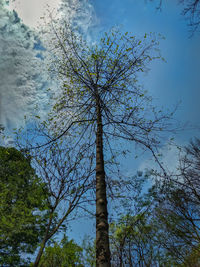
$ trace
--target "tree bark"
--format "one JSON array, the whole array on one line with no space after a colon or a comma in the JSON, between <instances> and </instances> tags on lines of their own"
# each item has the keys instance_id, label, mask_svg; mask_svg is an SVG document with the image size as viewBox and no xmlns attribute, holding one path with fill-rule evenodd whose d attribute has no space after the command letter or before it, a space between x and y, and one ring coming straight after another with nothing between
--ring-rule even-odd
<instances>
[{"instance_id":1,"label":"tree bark","mask_svg":"<svg viewBox=\"0 0 200 267\"><path fill-rule=\"evenodd\" d=\"M108 221L107 202L106 189L105 172L104 167L103 144L103 134L102 117L99 97L97 95L96 103L97 121L96 144L96 267L111 267L110 260L109 237L109 229Z\"/></svg>"},{"instance_id":2,"label":"tree bark","mask_svg":"<svg viewBox=\"0 0 200 267\"><path fill-rule=\"evenodd\" d=\"M39 263L44 250L47 240L43 240L43 241L41 245L38 253L35 261L33 266L35 267L39 266Z\"/></svg>"},{"instance_id":3,"label":"tree bark","mask_svg":"<svg viewBox=\"0 0 200 267\"><path fill-rule=\"evenodd\" d=\"M39 265L40 260L44 250L46 243L47 242L49 238L48 237L50 226L51 226L52 218L53 215L51 214L48 225L47 226L47 227L44 238L42 242L39 250L35 261L33 267L38 267Z\"/></svg>"},{"instance_id":4,"label":"tree bark","mask_svg":"<svg viewBox=\"0 0 200 267\"><path fill-rule=\"evenodd\" d=\"M130 240L129 243L129 266L132 267L133 267L132 260L131 249Z\"/></svg>"}]
</instances>

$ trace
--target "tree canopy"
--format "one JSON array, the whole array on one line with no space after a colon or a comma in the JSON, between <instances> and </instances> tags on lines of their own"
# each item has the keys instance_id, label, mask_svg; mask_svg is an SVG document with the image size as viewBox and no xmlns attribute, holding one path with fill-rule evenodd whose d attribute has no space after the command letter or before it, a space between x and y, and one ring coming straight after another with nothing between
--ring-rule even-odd
<instances>
[{"instance_id":1,"label":"tree canopy","mask_svg":"<svg viewBox=\"0 0 200 267\"><path fill-rule=\"evenodd\" d=\"M16 266L23 263L21 255L22 252L33 253L41 238L41 235L45 228L46 220L45 216L47 207L46 196L48 194L44 184L36 175L34 170L31 166L31 162L30 158L26 158L23 153L14 148L0 147L0 237L1 235L0 244L0 264Z\"/></svg>"},{"instance_id":2,"label":"tree canopy","mask_svg":"<svg viewBox=\"0 0 200 267\"><path fill-rule=\"evenodd\" d=\"M62 240L58 243L54 242L53 246L50 246L46 247L45 251L40 261L39 266L40 267L75 267L73 266L81 267L85 267L82 263L82 248L76 244L73 240L69 240L65 235Z\"/></svg>"}]
</instances>

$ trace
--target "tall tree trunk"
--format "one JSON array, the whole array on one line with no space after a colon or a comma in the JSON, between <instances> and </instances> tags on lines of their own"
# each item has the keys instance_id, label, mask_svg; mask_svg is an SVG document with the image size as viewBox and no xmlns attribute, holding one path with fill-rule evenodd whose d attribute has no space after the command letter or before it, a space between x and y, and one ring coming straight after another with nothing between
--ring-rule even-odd
<instances>
[{"instance_id":1,"label":"tall tree trunk","mask_svg":"<svg viewBox=\"0 0 200 267\"><path fill-rule=\"evenodd\" d=\"M39 250L35 261L33 267L35 267L39 266L39 263L45 247L46 245L47 240L48 242L49 236L48 238L49 232L49 230L52 222L53 212L50 216L49 222L47 226L47 228L45 234L45 235L42 242Z\"/></svg>"},{"instance_id":2,"label":"tall tree trunk","mask_svg":"<svg viewBox=\"0 0 200 267\"><path fill-rule=\"evenodd\" d=\"M119 251L120 249L119 254L119 258L120 262L119 263L119 267L123 267L123 245L120 245Z\"/></svg>"},{"instance_id":3,"label":"tall tree trunk","mask_svg":"<svg viewBox=\"0 0 200 267\"><path fill-rule=\"evenodd\" d=\"M131 249L130 240L129 242L129 267L133 267L132 260Z\"/></svg>"},{"instance_id":4,"label":"tall tree trunk","mask_svg":"<svg viewBox=\"0 0 200 267\"><path fill-rule=\"evenodd\" d=\"M96 267L111 267L110 260L109 237L108 229L109 229L108 221L107 202L106 191L105 172L104 168L103 145L103 136L102 117L100 104L98 95L96 101L97 122L96 145Z\"/></svg>"},{"instance_id":5,"label":"tall tree trunk","mask_svg":"<svg viewBox=\"0 0 200 267\"><path fill-rule=\"evenodd\" d=\"M35 267L39 266L39 263L44 250L47 240L48 239L44 240L43 240L38 253L35 261L33 266Z\"/></svg>"}]
</instances>

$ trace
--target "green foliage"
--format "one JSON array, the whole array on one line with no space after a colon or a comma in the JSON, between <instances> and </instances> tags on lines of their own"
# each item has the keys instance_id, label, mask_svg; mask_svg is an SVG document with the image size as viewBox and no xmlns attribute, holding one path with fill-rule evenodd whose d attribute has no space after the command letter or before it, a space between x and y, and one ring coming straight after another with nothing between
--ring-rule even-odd
<instances>
[{"instance_id":1,"label":"green foliage","mask_svg":"<svg viewBox=\"0 0 200 267\"><path fill-rule=\"evenodd\" d=\"M60 243L55 242L53 246L46 247L45 251L40 261L39 267L76 267L74 266L80 267L85 266L81 264L82 260L82 248L79 246L72 240L69 241L67 237L65 235L64 237Z\"/></svg>"},{"instance_id":2,"label":"green foliage","mask_svg":"<svg viewBox=\"0 0 200 267\"><path fill-rule=\"evenodd\" d=\"M41 232L44 230L45 220L45 215L46 204L45 200L46 196L44 184L41 181L35 174L35 172L30 163L30 159L28 159L19 151L13 148L0 147L0 237L1 235L0 244L0 265L6 265L17 266L22 263L20 255L22 252L33 253L36 248L39 241Z\"/></svg>"},{"instance_id":3,"label":"green foliage","mask_svg":"<svg viewBox=\"0 0 200 267\"><path fill-rule=\"evenodd\" d=\"M153 223L148 219L149 215L144 213L133 216L129 215L123 216L120 219L117 223L112 223L110 226L110 234L112 256L112 260L113 264L121 266L120 264L124 264L128 263L134 266L141 266L140 264L151 266L156 266L158 263L159 250L155 242L155 238L156 230Z\"/></svg>"},{"instance_id":4,"label":"green foliage","mask_svg":"<svg viewBox=\"0 0 200 267\"><path fill-rule=\"evenodd\" d=\"M200 163L200 139L195 139L181 152L179 160L177 163L177 169L175 173L171 172L167 179L162 180L161 176L156 185L151 192L153 198L152 201L154 202L157 220L162 224L163 233L167 233L168 237L167 239L165 234L163 234L163 242L168 249L169 253L172 257L176 258L177 266L198 266L198 262L200 258L199 254L200 234L200 227L199 223L200 219L200 173L199 169Z\"/></svg>"}]
</instances>

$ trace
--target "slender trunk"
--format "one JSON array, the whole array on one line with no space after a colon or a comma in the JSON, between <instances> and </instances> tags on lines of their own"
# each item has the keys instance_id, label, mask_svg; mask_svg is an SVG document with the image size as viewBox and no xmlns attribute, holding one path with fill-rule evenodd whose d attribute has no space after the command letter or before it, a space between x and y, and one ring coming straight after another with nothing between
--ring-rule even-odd
<instances>
[{"instance_id":1,"label":"slender trunk","mask_svg":"<svg viewBox=\"0 0 200 267\"><path fill-rule=\"evenodd\" d=\"M111 267L110 260L109 237L108 228L109 230L108 220L107 203L106 190L105 173L104 168L103 145L103 136L102 117L100 105L98 96L96 102L97 122L96 145L96 267Z\"/></svg>"},{"instance_id":2,"label":"slender trunk","mask_svg":"<svg viewBox=\"0 0 200 267\"><path fill-rule=\"evenodd\" d=\"M123 261L122 256L120 251L119 261L120 259L120 267L123 267Z\"/></svg>"},{"instance_id":3,"label":"slender trunk","mask_svg":"<svg viewBox=\"0 0 200 267\"><path fill-rule=\"evenodd\" d=\"M58 204L59 204L59 198L56 199L56 203L50 215L49 222L46 229L45 235L42 242L38 253L35 261L33 267L35 267L39 266L39 263L45 247L47 242L58 230L68 215L73 211L77 204L80 198L80 196L77 197L77 194L72 201L71 204L68 209L64 216L58 221L57 226L54 227L50 233L50 229L52 222L53 216Z\"/></svg>"},{"instance_id":4,"label":"slender trunk","mask_svg":"<svg viewBox=\"0 0 200 267\"><path fill-rule=\"evenodd\" d=\"M120 265L119 263L120 267L123 267L123 246L121 243L120 246L119 250L120 250L119 255Z\"/></svg>"},{"instance_id":5,"label":"slender trunk","mask_svg":"<svg viewBox=\"0 0 200 267\"><path fill-rule=\"evenodd\" d=\"M133 267L132 260L131 249L130 240L129 243L129 266L132 267Z\"/></svg>"},{"instance_id":6,"label":"slender trunk","mask_svg":"<svg viewBox=\"0 0 200 267\"><path fill-rule=\"evenodd\" d=\"M39 266L39 263L44 250L47 240L48 239L44 240L46 239L43 240L38 253L35 261L33 266L35 267Z\"/></svg>"},{"instance_id":7,"label":"slender trunk","mask_svg":"<svg viewBox=\"0 0 200 267\"><path fill-rule=\"evenodd\" d=\"M49 236L48 238L49 231L52 221L52 219L53 215L51 214L48 225L47 224L47 228L45 234L45 235L42 242L38 253L35 261L33 267L35 267L39 266L39 263L45 247L47 240L48 242Z\"/></svg>"}]
</instances>

